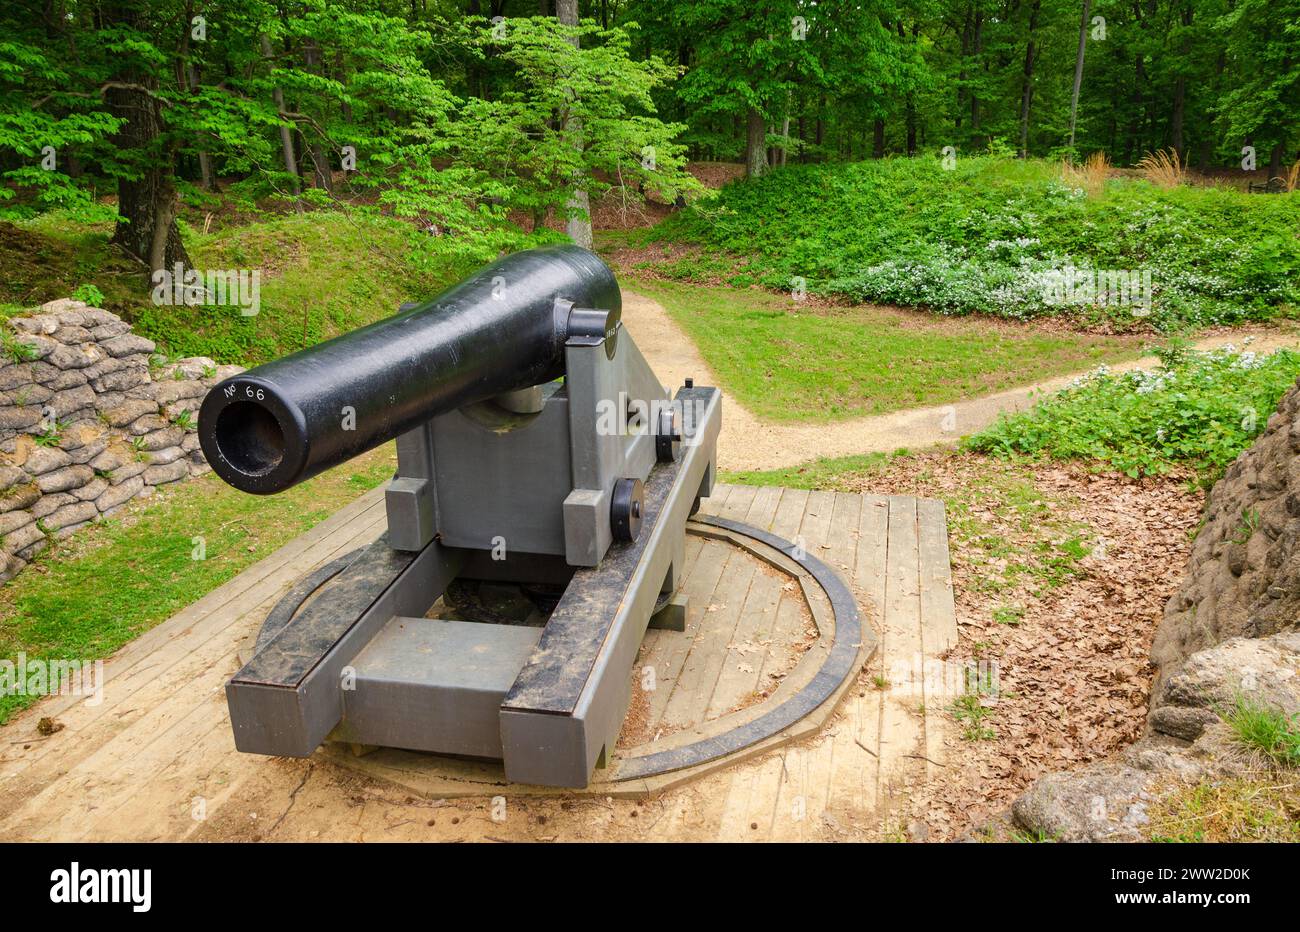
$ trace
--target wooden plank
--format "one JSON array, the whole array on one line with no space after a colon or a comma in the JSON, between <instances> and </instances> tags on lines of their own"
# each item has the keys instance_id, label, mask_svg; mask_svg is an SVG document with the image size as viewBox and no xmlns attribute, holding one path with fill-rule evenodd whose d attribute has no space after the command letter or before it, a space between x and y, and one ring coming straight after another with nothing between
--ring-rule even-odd
<instances>
[{"instance_id":1,"label":"wooden plank","mask_svg":"<svg viewBox=\"0 0 1300 932\"><path fill-rule=\"evenodd\" d=\"M652 738L661 727L665 710L682 669L706 620L712 617L707 611L714 597L714 592L731 556L731 548L722 542L710 541L703 544L698 557L684 585L685 591L689 599L686 632L661 632L652 657L646 660L655 668L655 690L649 698L647 728Z\"/></svg>"},{"instance_id":2,"label":"wooden plank","mask_svg":"<svg viewBox=\"0 0 1300 932\"><path fill-rule=\"evenodd\" d=\"M726 557L726 563L710 603L706 606L690 650L674 683L661 720L661 725L676 729L688 728L705 720L708 702L726 656L726 645L730 643L743 608L756 570L752 558L733 547Z\"/></svg>"},{"instance_id":3,"label":"wooden plank","mask_svg":"<svg viewBox=\"0 0 1300 932\"><path fill-rule=\"evenodd\" d=\"M922 499L917 502L918 532L919 584L923 656L928 660L938 660L957 644L958 638L946 527L944 504L939 500ZM935 769L934 761L941 762L945 756L944 739L951 726L944 713L954 697L948 694L944 686L947 676L941 676L936 684L923 677L925 693L925 751L927 774L932 775Z\"/></svg>"},{"instance_id":4,"label":"wooden plank","mask_svg":"<svg viewBox=\"0 0 1300 932\"><path fill-rule=\"evenodd\" d=\"M939 657L958 643L958 636L944 502L931 499L921 499L917 501L919 573L923 649L926 656Z\"/></svg>"},{"instance_id":5,"label":"wooden plank","mask_svg":"<svg viewBox=\"0 0 1300 932\"><path fill-rule=\"evenodd\" d=\"M882 798L886 803L881 812L887 819L888 801L911 782L924 779L932 766L912 755L924 752L924 692L913 688L916 684L896 681L906 677L899 671L906 671L922 663L922 650L919 585L919 552L916 516L916 501L913 497L890 496L884 625L889 635L884 647L886 674L891 683L882 718L882 740L880 756Z\"/></svg>"}]
</instances>

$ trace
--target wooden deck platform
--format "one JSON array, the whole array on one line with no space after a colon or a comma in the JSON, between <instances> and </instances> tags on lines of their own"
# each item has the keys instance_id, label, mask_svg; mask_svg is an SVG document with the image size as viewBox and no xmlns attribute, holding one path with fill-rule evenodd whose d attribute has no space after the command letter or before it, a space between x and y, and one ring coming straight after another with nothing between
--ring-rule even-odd
<instances>
[{"instance_id":1,"label":"wooden deck platform","mask_svg":"<svg viewBox=\"0 0 1300 932\"><path fill-rule=\"evenodd\" d=\"M382 491L373 491L123 649L109 661L103 702L93 706L79 697L52 697L0 729L0 828L10 839L551 839L555 838L762 839L873 837L896 830L895 803L943 762L947 740L940 702L926 703L926 682L906 673L947 650L957 639L943 505L929 500L721 485L703 510L762 528L801 544L839 572L857 594L867 621L880 637L879 649L817 734L746 759L646 801L561 798L522 800L503 822L492 818L491 789L466 799L434 799L341 766L324 751L305 761L261 758L235 752L226 713L223 684L238 667L237 650L275 603L301 575L376 537L385 526ZM776 576L705 541L694 540L690 585L695 616L686 635L651 631L642 652L661 684L634 718L640 741L714 717L742 705L784 661L782 651L797 643L808 625ZM46 739L35 733L37 720L49 715L66 727Z\"/></svg>"}]
</instances>

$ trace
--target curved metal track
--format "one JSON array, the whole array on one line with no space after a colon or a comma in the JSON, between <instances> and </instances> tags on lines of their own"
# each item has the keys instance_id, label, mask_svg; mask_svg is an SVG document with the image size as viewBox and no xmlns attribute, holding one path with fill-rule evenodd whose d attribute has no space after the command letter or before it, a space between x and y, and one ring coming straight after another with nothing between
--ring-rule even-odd
<instances>
[{"instance_id":1,"label":"curved metal track","mask_svg":"<svg viewBox=\"0 0 1300 932\"><path fill-rule=\"evenodd\" d=\"M835 630L831 648L822 666L810 682L770 711L747 723L717 735L677 748L624 759L613 778L614 782L650 777L703 764L751 746L777 734L825 703L854 672L864 633L861 617L853 595L838 575L826 564L782 538L743 523L722 518L697 515L692 521L726 530L758 541L778 551L808 571L830 598L835 621Z\"/></svg>"}]
</instances>

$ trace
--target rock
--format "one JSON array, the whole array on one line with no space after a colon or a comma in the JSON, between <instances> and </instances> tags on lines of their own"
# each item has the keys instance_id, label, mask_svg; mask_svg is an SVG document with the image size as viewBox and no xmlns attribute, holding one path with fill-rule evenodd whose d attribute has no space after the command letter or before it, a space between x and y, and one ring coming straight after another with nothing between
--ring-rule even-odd
<instances>
[{"instance_id":1,"label":"rock","mask_svg":"<svg viewBox=\"0 0 1300 932\"><path fill-rule=\"evenodd\" d=\"M35 520L29 512L20 510L14 510L0 514L0 537L4 537Z\"/></svg>"},{"instance_id":2,"label":"rock","mask_svg":"<svg viewBox=\"0 0 1300 932\"><path fill-rule=\"evenodd\" d=\"M0 463L0 494L26 478L26 473L18 467L2 463Z\"/></svg>"},{"instance_id":3,"label":"rock","mask_svg":"<svg viewBox=\"0 0 1300 932\"><path fill-rule=\"evenodd\" d=\"M197 425L197 417L201 403L200 399L189 399L164 406L163 413L168 420L173 422L183 417L188 417L191 424ZM195 430L196 426L189 429Z\"/></svg>"},{"instance_id":4,"label":"rock","mask_svg":"<svg viewBox=\"0 0 1300 932\"><path fill-rule=\"evenodd\" d=\"M52 334L59 328L60 323L57 317L50 314L43 314L33 315L35 316L14 318L9 322L12 329L19 333L35 335L47 335Z\"/></svg>"},{"instance_id":5,"label":"rock","mask_svg":"<svg viewBox=\"0 0 1300 932\"><path fill-rule=\"evenodd\" d=\"M49 546L49 542L43 534L42 537L23 549L16 551L16 555L25 560L29 561Z\"/></svg>"},{"instance_id":6,"label":"rock","mask_svg":"<svg viewBox=\"0 0 1300 932\"><path fill-rule=\"evenodd\" d=\"M6 582L16 576L22 569L26 567L27 562L15 554L5 553L0 553L0 583Z\"/></svg>"},{"instance_id":7,"label":"rock","mask_svg":"<svg viewBox=\"0 0 1300 932\"><path fill-rule=\"evenodd\" d=\"M37 478L36 483L43 493L63 492L80 487L94 478L94 471L88 466L70 465L64 468L45 473Z\"/></svg>"},{"instance_id":8,"label":"rock","mask_svg":"<svg viewBox=\"0 0 1300 932\"><path fill-rule=\"evenodd\" d=\"M1277 708L1287 715L1300 714L1300 631L1292 630L1264 638L1232 638L1215 647L1197 652L1175 673L1165 679L1153 703L1150 726L1159 732L1188 740L1196 740L1204 730L1233 708L1239 699L1262 706Z\"/></svg>"},{"instance_id":9,"label":"rock","mask_svg":"<svg viewBox=\"0 0 1300 932\"><path fill-rule=\"evenodd\" d=\"M187 432L181 443L181 449L187 453L191 453L200 450L200 441L197 432Z\"/></svg>"},{"instance_id":10,"label":"rock","mask_svg":"<svg viewBox=\"0 0 1300 932\"><path fill-rule=\"evenodd\" d=\"M191 381L167 381L156 383L157 387L153 394L154 399L161 405L169 404L184 400L195 399L202 399L207 390L201 382Z\"/></svg>"},{"instance_id":11,"label":"rock","mask_svg":"<svg viewBox=\"0 0 1300 932\"><path fill-rule=\"evenodd\" d=\"M103 416L109 425L120 428L128 425L145 415L151 413L156 414L158 410L157 402L142 400L127 402L119 406L102 411Z\"/></svg>"},{"instance_id":12,"label":"rock","mask_svg":"<svg viewBox=\"0 0 1300 932\"><path fill-rule=\"evenodd\" d=\"M151 453L171 447L180 445L184 438L185 432L181 427L167 426L142 435L139 442L142 449Z\"/></svg>"},{"instance_id":13,"label":"rock","mask_svg":"<svg viewBox=\"0 0 1300 932\"><path fill-rule=\"evenodd\" d=\"M70 464L71 460L70 456L62 450L52 447L44 446L35 446L22 464L25 470L30 474L36 476L61 468Z\"/></svg>"},{"instance_id":14,"label":"rock","mask_svg":"<svg viewBox=\"0 0 1300 932\"><path fill-rule=\"evenodd\" d=\"M95 470L99 472L110 472L118 469L126 464L134 461L135 453L130 447L123 444L110 445L110 447L90 460L88 464Z\"/></svg>"},{"instance_id":15,"label":"rock","mask_svg":"<svg viewBox=\"0 0 1300 932\"><path fill-rule=\"evenodd\" d=\"M87 445L104 439L106 432L102 424L90 419L86 419L70 423L62 433L60 440L60 448L71 454L73 450L79 450Z\"/></svg>"},{"instance_id":16,"label":"rock","mask_svg":"<svg viewBox=\"0 0 1300 932\"><path fill-rule=\"evenodd\" d=\"M59 342L51 338L33 334L16 337L16 342L27 347L26 357L30 360L39 360L47 358L60 346Z\"/></svg>"},{"instance_id":17,"label":"rock","mask_svg":"<svg viewBox=\"0 0 1300 932\"><path fill-rule=\"evenodd\" d=\"M60 419L64 419L73 412L88 408L93 410L96 400L95 390L90 385L81 385L56 393L51 399L48 406L54 409L56 416Z\"/></svg>"},{"instance_id":18,"label":"rock","mask_svg":"<svg viewBox=\"0 0 1300 932\"><path fill-rule=\"evenodd\" d=\"M42 494L34 483L29 482L14 486L0 493L0 514L16 509L28 508L40 499Z\"/></svg>"},{"instance_id":19,"label":"rock","mask_svg":"<svg viewBox=\"0 0 1300 932\"><path fill-rule=\"evenodd\" d=\"M88 383L88 378L85 374L85 370L72 369L64 371L59 371L43 383L46 388L56 392Z\"/></svg>"},{"instance_id":20,"label":"rock","mask_svg":"<svg viewBox=\"0 0 1300 932\"><path fill-rule=\"evenodd\" d=\"M28 548L35 542L44 539L44 532L32 521L6 535L0 544L0 548L7 552L20 553Z\"/></svg>"},{"instance_id":21,"label":"rock","mask_svg":"<svg viewBox=\"0 0 1300 932\"><path fill-rule=\"evenodd\" d=\"M1152 773L1129 765L1113 762L1098 762L1075 772L1049 774L1039 779L1012 804L1012 816L1015 822L1026 831L1045 838L1065 842L1134 842L1146 840L1144 828L1148 821L1147 806L1154 797L1152 790L1157 779Z\"/></svg>"},{"instance_id":22,"label":"rock","mask_svg":"<svg viewBox=\"0 0 1300 932\"><path fill-rule=\"evenodd\" d=\"M104 352L97 343L89 343L76 347L60 344L49 355L46 360L49 364L62 370L87 368L104 357Z\"/></svg>"},{"instance_id":23,"label":"rock","mask_svg":"<svg viewBox=\"0 0 1300 932\"><path fill-rule=\"evenodd\" d=\"M94 504L100 512L107 512L121 505L136 496L144 487L144 481L140 476L135 476L105 490L100 496L95 499Z\"/></svg>"},{"instance_id":24,"label":"rock","mask_svg":"<svg viewBox=\"0 0 1300 932\"><path fill-rule=\"evenodd\" d=\"M89 381L99 379L108 374L128 368L134 364L134 357L117 358L108 356L81 371Z\"/></svg>"},{"instance_id":25,"label":"rock","mask_svg":"<svg viewBox=\"0 0 1300 932\"><path fill-rule=\"evenodd\" d=\"M88 307L81 311L84 319L82 324L89 327L118 323L122 323L121 318L109 311L100 308Z\"/></svg>"},{"instance_id":26,"label":"rock","mask_svg":"<svg viewBox=\"0 0 1300 932\"><path fill-rule=\"evenodd\" d=\"M185 457L185 452L180 446L173 446L156 451L150 454L150 465L164 465L169 464Z\"/></svg>"},{"instance_id":27,"label":"rock","mask_svg":"<svg viewBox=\"0 0 1300 932\"><path fill-rule=\"evenodd\" d=\"M127 333L116 337L112 338L100 344L105 352L114 357L119 357L135 353L153 353L156 348L155 342L131 333Z\"/></svg>"},{"instance_id":28,"label":"rock","mask_svg":"<svg viewBox=\"0 0 1300 932\"><path fill-rule=\"evenodd\" d=\"M89 306L85 302L71 298L63 298L50 301L41 305L40 310L43 315L56 315L82 311ZM85 318L77 318L80 320Z\"/></svg>"},{"instance_id":29,"label":"rock","mask_svg":"<svg viewBox=\"0 0 1300 932\"><path fill-rule=\"evenodd\" d=\"M215 374L210 378L203 379L205 383L209 388L226 379L242 373L246 371L245 367L234 365L223 365L217 367Z\"/></svg>"},{"instance_id":30,"label":"rock","mask_svg":"<svg viewBox=\"0 0 1300 932\"><path fill-rule=\"evenodd\" d=\"M0 408L0 428L15 429L26 429L34 426L42 420L42 413L40 407L34 406Z\"/></svg>"},{"instance_id":31,"label":"rock","mask_svg":"<svg viewBox=\"0 0 1300 932\"><path fill-rule=\"evenodd\" d=\"M105 437L75 448L68 453L74 465L87 465L100 454L105 451L109 444L109 440Z\"/></svg>"},{"instance_id":32,"label":"rock","mask_svg":"<svg viewBox=\"0 0 1300 932\"><path fill-rule=\"evenodd\" d=\"M0 391L9 391L30 384L34 381L32 364L27 362L0 365Z\"/></svg>"},{"instance_id":33,"label":"rock","mask_svg":"<svg viewBox=\"0 0 1300 932\"><path fill-rule=\"evenodd\" d=\"M90 480L80 487L71 490L72 494L80 501L92 501L96 499L111 486L104 477L94 476Z\"/></svg>"},{"instance_id":34,"label":"rock","mask_svg":"<svg viewBox=\"0 0 1300 932\"><path fill-rule=\"evenodd\" d=\"M201 457L197 460L191 459L189 463L190 474L192 478L204 475L211 471L211 467Z\"/></svg>"},{"instance_id":35,"label":"rock","mask_svg":"<svg viewBox=\"0 0 1300 932\"><path fill-rule=\"evenodd\" d=\"M94 502L76 502L60 508L46 517L44 523L47 530L52 531L75 524L86 522L97 516L99 512Z\"/></svg>"},{"instance_id":36,"label":"rock","mask_svg":"<svg viewBox=\"0 0 1300 932\"><path fill-rule=\"evenodd\" d=\"M151 486L163 484L184 478L189 475L189 464L184 461L178 461L167 464L151 466L144 472L144 483Z\"/></svg>"},{"instance_id":37,"label":"rock","mask_svg":"<svg viewBox=\"0 0 1300 932\"><path fill-rule=\"evenodd\" d=\"M66 344L77 345L94 341L91 332L82 326L63 323L51 336L53 340Z\"/></svg>"},{"instance_id":38,"label":"rock","mask_svg":"<svg viewBox=\"0 0 1300 932\"><path fill-rule=\"evenodd\" d=\"M176 363L162 368L159 374L159 381L166 379L176 379L179 372L181 378L191 380L203 379L207 374L216 372L218 368L214 360L206 357L190 357L180 360Z\"/></svg>"},{"instance_id":39,"label":"rock","mask_svg":"<svg viewBox=\"0 0 1300 932\"><path fill-rule=\"evenodd\" d=\"M145 415L133 422L128 429L129 433L137 437L141 437L167 427L169 423L165 417L156 412Z\"/></svg>"},{"instance_id":40,"label":"rock","mask_svg":"<svg viewBox=\"0 0 1300 932\"><path fill-rule=\"evenodd\" d=\"M149 375L147 369L142 368L130 367L103 376L97 379L92 379L91 384L96 392L113 391L121 391L141 385L149 381Z\"/></svg>"},{"instance_id":41,"label":"rock","mask_svg":"<svg viewBox=\"0 0 1300 932\"><path fill-rule=\"evenodd\" d=\"M1300 615L1300 522L1300 492L1300 394L1300 384L1286 391L1264 433L1231 465L1209 493L1206 509L1207 522L1193 545L1182 588L1168 601L1150 653L1162 680L1174 674L1192 654L1235 637L1263 638L1291 626ZM1191 720L1184 713L1162 713L1169 727L1190 726ZM1153 695L1161 695L1159 680Z\"/></svg>"},{"instance_id":42,"label":"rock","mask_svg":"<svg viewBox=\"0 0 1300 932\"><path fill-rule=\"evenodd\" d=\"M29 385L25 385L5 393L0 393L0 406L14 405L19 407L31 405L40 406L54 396L54 391L46 386L33 383Z\"/></svg>"},{"instance_id":43,"label":"rock","mask_svg":"<svg viewBox=\"0 0 1300 932\"><path fill-rule=\"evenodd\" d=\"M112 485L118 485L131 478L141 475L148 468L148 464L142 461L134 460L123 464L123 465L114 470L109 478Z\"/></svg>"},{"instance_id":44,"label":"rock","mask_svg":"<svg viewBox=\"0 0 1300 932\"><path fill-rule=\"evenodd\" d=\"M91 330L91 335L94 340L99 341L104 341L123 334L130 332L130 326L121 320L117 321L98 325Z\"/></svg>"},{"instance_id":45,"label":"rock","mask_svg":"<svg viewBox=\"0 0 1300 932\"><path fill-rule=\"evenodd\" d=\"M1164 706L1151 713L1150 724L1153 729L1164 734L1190 741L1200 736L1206 726L1220 720L1217 714L1208 709L1177 706Z\"/></svg>"},{"instance_id":46,"label":"rock","mask_svg":"<svg viewBox=\"0 0 1300 932\"><path fill-rule=\"evenodd\" d=\"M31 512L36 519L43 520L56 511L65 506L76 502L75 497L67 493L52 493L43 496L30 507Z\"/></svg>"}]
</instances>

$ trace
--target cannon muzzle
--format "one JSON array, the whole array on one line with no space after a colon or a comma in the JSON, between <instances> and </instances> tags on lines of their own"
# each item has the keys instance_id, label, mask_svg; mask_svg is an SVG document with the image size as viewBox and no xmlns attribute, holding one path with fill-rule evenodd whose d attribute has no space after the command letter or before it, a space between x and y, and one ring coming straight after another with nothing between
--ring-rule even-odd
<instances>
[{"instance_id":1,"label":"cannon muzzle","mask_svg":"<svg viewBox=\"0 0 1300 932\"><path fill-rule=\"evenodd\" d=\"M254 494L277 493L388 441L440 414L508 392L551 381L564 373L564 345L572 337L608 338L611 351L621 312L621 296L614 274L594 252L565 244L519 252L492 263L436 297L399 314L227 379L210 391L200 409L199 432L202 449L214 471L231 486Z\"/></svg>"}]
</instances>

